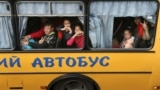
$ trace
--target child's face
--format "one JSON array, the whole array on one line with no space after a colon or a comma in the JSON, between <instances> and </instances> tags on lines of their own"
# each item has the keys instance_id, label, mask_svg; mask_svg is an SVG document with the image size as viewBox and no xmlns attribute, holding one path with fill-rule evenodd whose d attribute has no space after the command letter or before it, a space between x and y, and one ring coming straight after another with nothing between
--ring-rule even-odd
<instances>
[{"instance_id":1,"label":"child's face","mask_svg":"<svg viewBox=\"0 0 160 90\"><path fill-rule=\"evenodd\" d=\"M124 38L126 39L130 39L131 37L131 33L127 30L125 31L124 32Z\"/></svg>"},{"instance_id":2,"label":"child's face","mask_svg":"<svg viewBox=\"0 0 160 90\"><path fill-rule=\"evenodd\" d=\"M48 35L53 31L53 27L49 26L45 26L44 29L45 34Z\"/></svg>"},{"instance_id":3,"label":"child's face","mask_svg":"<svg viewBox=\"0 0 160 90\"><path fill-rule=\"evenodd\" d=\"M134 20L135 24L139 24L141 21L141 19L139 18L135 18Z\"/></svg>"},{"instance_id":4,"label":"child's face","mask_svg":"<svg viewBox=\"0 0 160 90\"><path fill-rule=\"evenodd\" d=\"M64 20L64 26L66 27L70 27L71 25L70 21L68 20Z\"/></svg>"},{"instance_id":5,"label":"child's face","mask_svg":"<svg viewBox=\"0 0 160 90\"><path fill-rule=\"evenodd\" d=\"M76 26L75 29L75 33L82 31L79 26Z\"/></svg>"}]
</instances>

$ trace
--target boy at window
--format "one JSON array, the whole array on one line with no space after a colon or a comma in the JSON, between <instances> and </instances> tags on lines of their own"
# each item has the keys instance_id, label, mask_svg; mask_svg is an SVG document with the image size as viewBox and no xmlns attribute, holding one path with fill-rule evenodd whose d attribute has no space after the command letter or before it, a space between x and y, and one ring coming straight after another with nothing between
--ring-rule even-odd
<instances>
[{"instance_id":1,"label":"boy at window","mask_svg":"<svg viewBox=\"0 0 160 90\"><path fill-rule=\"evenodd\" d=\"M134 36L132 36L131 31L128 29L127 28L124 32L124 38L121 44L121 48L124 48L129 49L133 48L134 38Z\"/></svg>"},{"instance_id":2,"label":"boy at window","mask_svg":"<svg viewBox=\"0 0 160 90\"><path fill-rule=\"evenodd\" d=\"M69 46L73 45L74 42L78 48L83 48L84 46L84 31L83 33L82 29L80 25L76 25L75 28L74 33L75 33L67 42L68 47Z\"/></svg>"},{"instance_id":3,"label":"boy at window","mask_svg":"<svg viewBox=\"0 0 160 90\"><path fill-rule=\"evenodd\" d=\"M32 39L28 41L23 41L22 44L23 45L29 46L33 48L54 48L56 45L56 41L57 39L54 30L53 32L54 28L53 25L49 22L48 22L44 24L44 31L45 35L42 37L41 38L38 42L33 41Z\"/></svg>"}]
</instances>

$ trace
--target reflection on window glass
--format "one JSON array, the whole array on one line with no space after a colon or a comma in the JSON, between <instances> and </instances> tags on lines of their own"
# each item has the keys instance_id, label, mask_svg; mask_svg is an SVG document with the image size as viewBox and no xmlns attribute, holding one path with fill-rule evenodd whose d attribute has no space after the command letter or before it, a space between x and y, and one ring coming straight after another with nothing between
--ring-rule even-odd
<instances>
[{"instance_id":1,"label":"reflection on window glass","mask_svg":"<svg viewBox=\"0 0 160 90\"><path fill-rule=\"evenodd\" d=\"M89 35L91 43L93 48L120 48L124 49L143 48L149 48L153 45L154 41L155 31L156 18L157 12L157 2L151 1L118 1L114 2L108 1L99 1L97 2L93 2L90 4L89 29Z\"/></svg>"},{"instance_id":2,"label":"reflection on window glass","mask_svg":"<svg viewBox=\"0 0 160 90\"><path fill-rule=\"evenodd\" d=\"M13 49L15 45L14 44L14 40L15 42L14 38L13 27L12 28L11 18L12 20L10 12L8 8L9 5L5 2L0 2L0 49Z\"/></svg>"}]
</instances>

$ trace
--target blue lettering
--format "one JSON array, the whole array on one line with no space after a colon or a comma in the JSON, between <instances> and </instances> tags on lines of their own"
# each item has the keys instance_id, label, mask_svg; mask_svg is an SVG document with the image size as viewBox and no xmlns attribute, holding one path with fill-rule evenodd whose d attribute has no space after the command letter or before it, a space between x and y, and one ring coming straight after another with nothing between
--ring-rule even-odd
<instances>
[{"instance_id":1,"label":"blue lettering","mask_svg":"<svg viewBox=\"0 0 160 90\"><path fill-rule=\"evenodd\" d=\"M91 67L96 66L94 65L98 62L99 58L97 56L93 61L91 56L90 58L89 56L89 60L91 63L90 67L91 65Z\"/></svg>"},{"instance_id":2,"label":"blue lettering","mask_svg":"<svg viewBox=\"0 0 160 90\"><path fill-rule=\"evenodd\" d=\"M109 60L109 57L105 56L101 58L100 61L100 65L103 66L108 66L110 64L107 62L103 62Z\"/></svg>"},{"instance_id":3,"label":"blue lettering","mask_svg":"<svg viewBox=\"0 0 160 90\"><path fill-rule=\"evenodd\" d=\"M4 67L9 67L7 65L6 58L4 58L4 59L0 61L0 65L3 64L4 64Z\"/></svg>"},{"instance_id":4,"label":"blue lettering","mask_svg":"<svg viewBox=\"0 0 160 90\"><path fill-rule=\"evenodd\" d=\"M70 67L74 67L76 64L76 60L74 58L70 57L69 56L66 60L66 64ZM72 62L72 63L71 64L71 62Z\"/></svg>"},{"instance_id":5,"label":"blue lettering","mask_svg":"<svg viewBox=\"0 0 160 90\"><path fill-rule=\"evenodd\" d=\"M49 57L46 57L44 58L45 62L45 66L48 67L53 67L54 65L53 60L54 62L54 59Z\"/></svg>"},{"instance_id":6,"label":"blue lettering","mask_svg":"<svg viewBox=\"0 0 160 90\"><path fill-rule=\"evenodd\" d=\"M38 58L36 58L32 64L33 67L36 67L38 64L42 69L43 66L41 60Z\"/></svg>"},{"instance_id":7,"label":"blue lettering","mask_svg":"<svg viewBox=\"0 0 160 90\"><path fill-rule=\"evenodd\" d=\"M62 60L65 58L63 57L56 57L58 58L54 58L58 60L58 66L61 67L62 67Z\"/></svg>"},{"instance_id":8,"label":"blue lettering","mask_svg":"<svg viewBox=\"0 0 160 90\"><path fill-rule=\"evenodd\" d=\"M88 65L89 64L85 61L83 60L87 58L85 57L77 57L78 61L79 59L79 64L77 64L81 67L84 67Z\"/></svg>"},{"instance_id":9,"label":"blue lettering","mask_svg":"<svg viewBox=\"0 0 160 90\"><path fill-rule=\"evenodd\" d=\"M18 67L21 67L20 63L20 59L15 56L12 56L10 59L10 66L13 67L14 67L14 66L16 63Z\"/></svg>"}]
</instances>

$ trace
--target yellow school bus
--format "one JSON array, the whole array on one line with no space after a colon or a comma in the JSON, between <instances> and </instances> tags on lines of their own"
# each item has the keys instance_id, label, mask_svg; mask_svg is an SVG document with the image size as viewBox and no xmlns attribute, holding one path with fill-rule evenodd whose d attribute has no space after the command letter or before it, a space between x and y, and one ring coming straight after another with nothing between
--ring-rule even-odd
<instances>
[{"instance_id":1,"label":"yellow school bus","mask_svg":"<svg viewBox=\"0 0 160 90\"><path fill-rule=\"evenodd\" d=\"M118 1L106 0L73 0L37 0L1 0L0 3L0 90L160 90L160 30L159 0L153 0L147 1L141 0L137 1L133 0ZM41 29L44 18L48 20L54 24L54 31L57 38L55 48L36 48L24 46L22 45L31 45L28 43L39 43L42 38L37 38L46 35L47 35L44 28ZM64 33L68 33L67 28L66 32L58 28L65 28L65 24L64 22L66 18L70 19L69 23L74 26L77 22L83 26L82 35L76 36L76 27L71 27L70 31L73 31L69 39L66 41L62 38L65 38ZM83 35L84 36L83 43L83 47L79 46L81 41L76 41L75 37L79 37ZM71 38L75 40L73 47L68 47L68 42ZM29 42L32 38L40 41ZM64 36L60 38L59 35Z\"/></svg>"}]
</instances>

